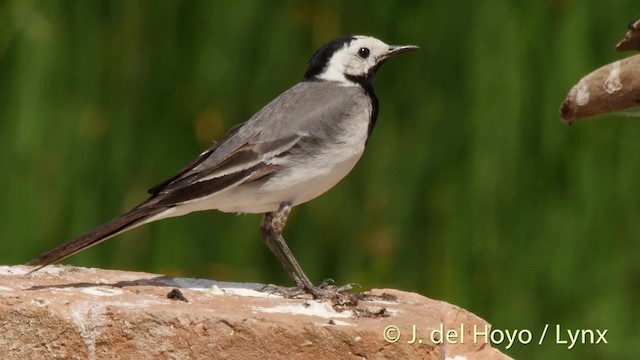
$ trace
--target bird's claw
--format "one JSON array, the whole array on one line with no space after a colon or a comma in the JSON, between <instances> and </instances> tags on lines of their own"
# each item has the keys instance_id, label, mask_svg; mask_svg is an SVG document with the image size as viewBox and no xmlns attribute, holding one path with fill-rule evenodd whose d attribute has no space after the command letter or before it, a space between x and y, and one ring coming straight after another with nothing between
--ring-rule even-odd
<instances>
[{"instance_id":1,"label":"bird's claw","mask_svg":"<svg viewBox=\"0 0 640 360\"><path fill-rule=\"evenodd\" d=\"M355 287L360 287L360 285L355 283L351 283L336 287L334 279L326 279L318 286L306 287L300 286L290 287L286 287L274 285L266 285L259 291L280 295L287 299L299 298L307 294L312 295L314 299L318 300L329 299L335 299L346 293L348 293Z\"/></svg>"}]
</instances>

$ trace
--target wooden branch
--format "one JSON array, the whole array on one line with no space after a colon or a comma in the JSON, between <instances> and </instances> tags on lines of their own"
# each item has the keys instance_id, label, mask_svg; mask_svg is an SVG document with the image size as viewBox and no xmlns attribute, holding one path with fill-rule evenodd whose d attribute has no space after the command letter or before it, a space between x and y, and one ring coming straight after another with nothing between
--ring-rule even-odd
<instances>
[{"instance_id":1,"label":"wooden branch","mask_svg":"<svg viewBox=\"0 0 640 360\"><path fill-rule=\"evenodd\" d=\"M578 120L626 109L640 105L640 54L604 66L583 77L569 92L560 109L560 114L563 121L569 123Z\"/></svg>"},{"instance_id":2,"label":"wooden branch","mask_svg":"<svg viewBox=\"0 0 640 360\"><path fill-rule=\"evenodd\" d=\"M640 51L640 18L630 24L628 27L628 31L625 36L616 46L616 51L630 51L635 50Z\"/></svg>"},{"instance_id":3,"label":"wooden branch","mask_svg":"<svg viewBox=\"0 0 640 360\"><path fill-rule=\"evenodd\" d=\"M583 77L570 91L560 108L560 116L563 121L570 124L574 121L613 112L626 110L640 105L640 54L604 66ZM624 38L616 46L617 51L640 50L640 18L630 24Z\"/></svg>"}]
</instances>

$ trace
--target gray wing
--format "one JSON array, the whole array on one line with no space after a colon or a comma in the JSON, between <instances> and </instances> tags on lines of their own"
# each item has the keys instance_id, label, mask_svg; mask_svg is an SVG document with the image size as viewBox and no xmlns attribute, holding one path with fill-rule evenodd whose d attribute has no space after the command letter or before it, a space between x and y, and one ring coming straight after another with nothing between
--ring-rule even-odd
<instances>
[{"instance_id":1,"label":"gray wing","mask_svg":"<svg viewBox=\"0 0 640 360\"><path fill-rule=\"evenodd\" d=\"M159 197L162 203L177 203L201 197L241 183L255 180L278 170L278 166L271 164L270 160L295 149L300 150L305 142L316 142L332 138L331 133L340 132L344 120L356 113L372 109L369 99L360 87L341 86L334 82L307 81L299 83L276 98L247 121L232 128L223 139L205 151L196 159L171 178L149 190L152 195L150 200Z\"/></svg>"}]
</instances>

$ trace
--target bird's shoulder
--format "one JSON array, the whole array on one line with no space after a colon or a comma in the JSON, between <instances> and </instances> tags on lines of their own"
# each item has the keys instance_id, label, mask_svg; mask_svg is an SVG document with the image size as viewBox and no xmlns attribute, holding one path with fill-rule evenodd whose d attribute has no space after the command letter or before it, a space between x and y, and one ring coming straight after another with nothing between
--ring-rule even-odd
<instances>
[{"instance_id":1,"label":"bird's shoulder","mask_svg":"<svg viewBox=\"0 0 640 360\"><path fill-rule=\"evenodd\" d=\"M328 123L337 125L351 114L361 111L369 111L372 105L371 100L365 90L360 85L346 86L339 82L331 81L307 80L299 83L283 93L264 107L245 123L239 131L256 141L265 139L281 137L297 133L308 133L321 128ZM269 129L263 132L262 129Z\"/></svg>"},{"instance_id":2,"label":"bird's shoulder","mask_svg":"<svg viewBox=\"0 0 640 360\"><path fill-rule=\"evenodd\" d=\"M200 174L209 173L223 164L228 163L230 158L251 148L261 153L266 149L280 149L284 151L295 144L299 139L317 136L329 129L339 126L341 121L359 110L370 109L371 104L364 90L358 86L344 86L336 82L324 81L303 81L288 89L265 106L248 120L231 128L223 139L213 145L173 176L149 189L148 193L155 196L188 178L197 178Z\"/></svg>"}]
</instances>

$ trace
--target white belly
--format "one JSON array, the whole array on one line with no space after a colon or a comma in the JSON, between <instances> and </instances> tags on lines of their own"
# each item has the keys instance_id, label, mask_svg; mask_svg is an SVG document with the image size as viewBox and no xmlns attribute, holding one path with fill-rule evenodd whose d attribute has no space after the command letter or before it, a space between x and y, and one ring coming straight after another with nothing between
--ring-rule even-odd
<instances>
[{"instance_id":1,"label":"white belly","mask_svg":"<svg viewBox=\"0 0 640 360\"><path fill-rule=\"evenodd\" d=\"M266 182L257 186L252 184L242 185L225 192L224 196L215 200L217 209L224 212L260 213L276 211L283 202L291 201L293 206L307 202L321 195L331 189L351 171L361 156L362 152L335 163L329 167L319 167L314 164L309 164L284 171L272 177Z\"/></svg>"}]
</instances>

